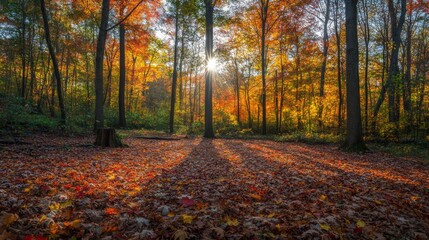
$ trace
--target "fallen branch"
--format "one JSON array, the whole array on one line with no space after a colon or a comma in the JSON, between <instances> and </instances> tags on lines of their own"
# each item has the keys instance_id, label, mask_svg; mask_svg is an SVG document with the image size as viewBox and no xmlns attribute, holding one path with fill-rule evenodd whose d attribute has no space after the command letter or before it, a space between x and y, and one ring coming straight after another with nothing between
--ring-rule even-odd
<instances>
[{"instance_id":1,"label":"fallen branch","mask_svg":"<svg viewBox=\"0 0 429 240\"><path fill-rule=\"evenodd\" d=\"M171 140L169 141L181 140L181 138L175 137L169 137L153 136L134 136L134 138L144 139L161 140Z\"/></svg>"}]
</instances>

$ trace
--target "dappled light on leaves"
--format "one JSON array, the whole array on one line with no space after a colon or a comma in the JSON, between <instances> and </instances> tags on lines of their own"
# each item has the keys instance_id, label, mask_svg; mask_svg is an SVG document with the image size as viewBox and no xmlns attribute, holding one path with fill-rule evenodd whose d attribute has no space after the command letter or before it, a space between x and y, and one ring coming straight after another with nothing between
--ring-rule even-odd
<instances>
[{"instance_id":1,"label":"dappled light on leaves","mask_svg":"<svg viewBox=\"0 0 429 240\"><path fill-rule=\"evenodd\" d=\"M44 141L33 141L31 146L7 146L1 150L0 191L0 226L3 236L15 236L19 235L46 238L54 236L94 237L99 238L109 236L137 238L163 238L184 239L192 235L210 238L264 238L268 236L275 238L291 236L304 238L323 237L348 238L374 238L382 236L426 236L427 223L421 217L428 213L428 167L415 159L391 157L385 154L375 153L364 155L341 153L331 146L311 145L265 141L182 139L178 141L165 141L130 138L123 139L131 147L122 149L103 149L84 146L92 139L77 137L71 138L39 136Z\"/></svg>"}]
</instances>

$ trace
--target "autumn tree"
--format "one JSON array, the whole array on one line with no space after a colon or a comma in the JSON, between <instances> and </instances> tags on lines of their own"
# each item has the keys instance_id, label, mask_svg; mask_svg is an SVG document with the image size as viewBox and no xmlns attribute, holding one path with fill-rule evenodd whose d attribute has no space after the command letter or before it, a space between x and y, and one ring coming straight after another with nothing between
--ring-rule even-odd
<instances>
[{"instance_id":1,"label":"autumn tree","mask_svg":"<svg viewBox=\"0 0 429 240\"><path fill-rule=\"evenodd\" d=\"M56 81L58 99L61 113L61 119L64 124L65 124L66 119L66 115L64 103L62 85L60 73L57 60L56 58L54 49L51 42L51 39L49 26L47 13L46 9L45 2L44 0L40 0L41 13L42 13L44 28L46 40L50 56L53 63L54 73Z\"/></svg>"}]
</instances>

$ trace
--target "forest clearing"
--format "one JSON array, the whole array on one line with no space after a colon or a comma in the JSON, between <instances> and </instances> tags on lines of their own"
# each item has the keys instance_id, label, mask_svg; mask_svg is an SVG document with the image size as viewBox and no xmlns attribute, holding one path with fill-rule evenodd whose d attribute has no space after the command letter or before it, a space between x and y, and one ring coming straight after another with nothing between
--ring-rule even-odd
<instances>
[{"instance_id":1,"label":"forest clearing","mask_svg":"<svg viewBox=\"0 0 429 240\"><path fill-rule=\"evenodd\" d=\"M426 240L429 236L429 0L30 0L0 0L0 240L115 239L256 239L407 239Z\"/></svg>"},{"instance_id":2,"label":"forest clearing","mask_svg":"<svg viewBox=\"0 0 429 240\"><path fill-rule=\"evenodd\" d=\"M421 159L393 157L385 153L356 154L340 152L336 145L309 145L301 143L277 142L266 140L249 140L184 138L174 141L127 138L122 139L130 147L122 148L100 148L92 146L94 138L40 135L22 140L32 145L3 145L0 149L0 203L2 239L19 235L25 239L59 239L282 239L393 239L427 239L429 226L429 165Z\"/></svg>"}]
</instances>

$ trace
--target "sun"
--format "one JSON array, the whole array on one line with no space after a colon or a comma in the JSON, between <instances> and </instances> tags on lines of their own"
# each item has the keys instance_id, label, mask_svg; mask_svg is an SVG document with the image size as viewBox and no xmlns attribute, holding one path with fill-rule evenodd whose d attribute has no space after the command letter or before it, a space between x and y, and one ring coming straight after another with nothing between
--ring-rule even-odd
<instances>
[{"instance_id":1,"label":"sun","mask_svg":"<svg viewBox=\"0 0 429 240\"><path fill-rule=\"evenodd\" d=\"M207 70L210 71L215 71L217 68L217 59L213 57L214 58L209 59L207 63Z\"/></svg>"}]
</instances>

